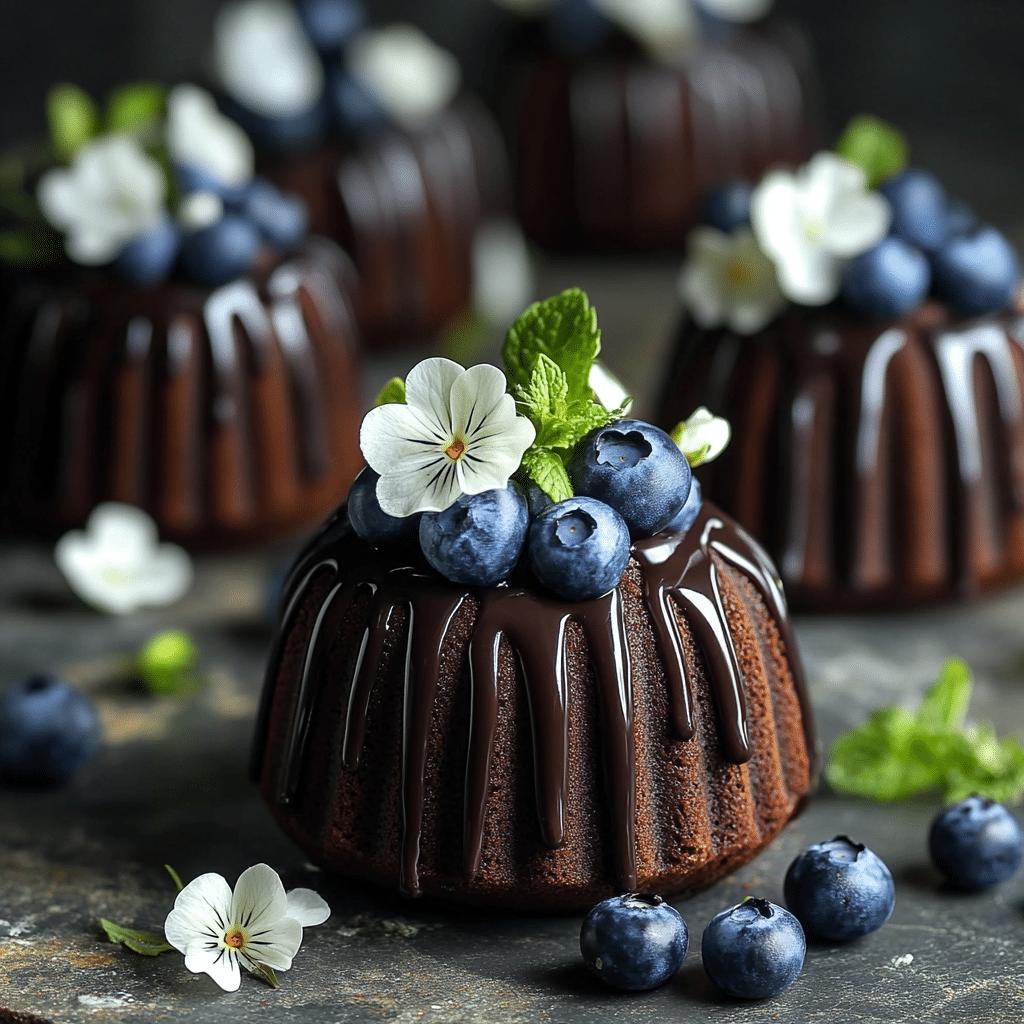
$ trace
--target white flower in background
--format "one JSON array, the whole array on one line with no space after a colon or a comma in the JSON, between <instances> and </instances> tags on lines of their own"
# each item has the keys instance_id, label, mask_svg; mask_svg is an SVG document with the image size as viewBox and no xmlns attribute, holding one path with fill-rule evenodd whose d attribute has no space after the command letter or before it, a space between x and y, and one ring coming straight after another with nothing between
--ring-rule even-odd
<instances>
[{"instance_id":1,"label":"white flower in background","mask_svg":"<svg viewBox=\"0 0 1024 1024\"><path fill-rule=\"evenodd\" d=\"M723 20L738 22L748 22L756 20L767 14L773 4L774 0L697 0L700 6L713 15Z\"/></svg>"},{"instance_id":2,"label":"white flower in background","mask_svg":"<svg viewBox=\"0 0 1024 1024\"><path fill-rule=\"evenodd\" d=\"M762 251L751 231L745 227L728 234L712 227L700 226L690 232L687 239L688 254L677 281L677 289L682 303L699 326L708 329L725 325L739 334L757 333L787 305L779 286L775 267Z\"/></svg>"},{"instance_id":3,"label":"white flower in background","mask_svg":"<svg viewBox=\"0 0 1024 1024\"><path fill-rule=\"evenodd\" d=\"M783 170L769 171L754 190L751 206L751 224L763 250L774 261L782 290L790 300L808 305L823 305L838 295L845 261L877 244L887 233L892 215L887 201L877 192L868 191L864 169L830 152L820 152L794 173Z\"/></svg>"},{"instance_id":4,"label":"white flower in background","mask_svg":"<svg viewBox=\"0 0 1024 1024\"><path fill-rule=\"evenodd\" d=\"M40 179L37 196L42 212L53 227L64 233L65 250L74 262L84 265L99 265L111 261L128 243L159 224L165 215L166 182L160 166L143 152L135 140L125 134L111 134L89 143L80 149L70 167L50 169Z\"/></svg>"},{"instance_id":5,"label":"white flower in background","mask_svg":"<svg viewBox=\"0 0 1024 1024\"><path fill-rule=\"evenodd\" d=\"M324 72L320 59L308 39L293 5L283 0L246 0L225 5L218 14L213 29L213 57L214 71L223 88L240 104L255 113L270 117L286 117L306 113L317 103L324 89Z\"/></svg>"},{"instance_id":6,"label":"white flower in background","mask_svg":"<svg viewBox=\"0 0 1024 1024\"><path fill-rule=\"evenodd\" d=\"M414 126L428 119L445 108L458 91L461 75L458 63L452 54L433 43L423 32L411 25L398 24L377 30L367 30L358 34L349 45L346 57L347 71L362 85L377 98L393 121L408 126Z\"/></svg>"},{"instance_id":7,"label":"white flower in background","mask_svg":"<svg viewBox=\"0 0 1024 1024\"><path fill-rule=\"evenodd\" d=\"M688 419L677 425L671 432L672 437L693 468L713 460L719 456L728 444L731 436L731 428L728 420L713 415L707 408L702 406L695 410Z\"/></svg>"},{"instance_id":8,"label":"white flower in background","mask_svg":"<svg viewBox=\"0 0 1024 1024\"><path fill-rule=\"evenodd\" d=\"M687 46L696 36L697 24L691 4L680 0L592 0L593 4L607 17L636 39L654 56L670 56Z\"/></svg>"},{"instance_id":9,"label":"white flower in background","mask_svg":"<svg viewBox=\"0 0 1024 1024\"><path fill-rule=\"evenodd\" d=\"M179 203L177 211L177 219L182 229L187 232L196 232L218 221L224 216L224 208L223 201L220 196L212 192L199 190L185 195Z\"/></svg>"},{"instance_id":10,"label":"white flower in background","mask_svg":"<svg viewBox=\"0 0 1024 1024\"><path fill-rule=\"evenodd\" d=\"M266 864L257 864L247 869L239 876L233 892L221 874L209 873L199 876L182 889L165 921L164 932L167 941L185 955L185 967L194 973L206 972L224 991L236 991L240 984L240 964L262 977L262 967L278 970L288 970L301 944L303 928L323 923L330 915L330 908L318 894L308 889L296 889L286 894L279 875Z\"/></svg>"},{"instance_id":11,"label":"white flower in background","mask_svg":"<svg viewBox=\"0 0 1024 1024\"><path fill-rule=\"evenodd\" d=\"M406 380L406 404L385 404L372 409L363 420L359 442L366 461L380 476L375 494L384 513L403 518L419 511L443 511L462 494L474 494L506 485L536 435L530 420L517 414L504 374L494 366L479 364L466 369L448 358L430 358L414 366Z\"/></svg>"},{"instance_id":12,"label":"white flower in background","mask_svg":"<svg viewBox=\"0 0 1024 1024\"><path fill-rule=\"evenodd\" d=\"M184 84L172 89L168 96L166 140L170 156L177 162L202 169L225 185L234 186L245 184L252 178L254 167L254 154L252 144L244 131L235 123L220 113L212 96L204 90L194 85Z\"/></svg>"},{"instance_id":13,"label":"white flower in background","mask_svg":"<svg viewBox=\"0 0 1024 1024\"><path fill-rule=\"evenodd\" d=\"M159 543L156 525L144 511L128 504L109 502L98 505L90 515L84 531L71 531L60 538L55 548L55 561L72 589L84 601L104 611L122 615L143 606L160 606L170 604L181 598L191 586L194 575L191 558L181 547L167 543Z\"/></svg>"},{"instance_id":14,"label":"white flower in background","mask_svg":"<svg viewBox=\"0 0 1024 1024\"><path fill-rule=\"evenodd\" d=\"M632 400L630 394L616 376L598 359L592 363L588 378L588 382L598 401L607 409L613 411L622 408L623 414L627 414L632 406Z\"/></svg>"},{"instance_id":15,"label":"white flower in background","mask_svg":"<svg viewBox=\"0 0 1024 1024\"><path fill-rule=\"evenodd\" d=\"M492 219L483 223L475 233L472 246L473 296L473 308L489 323L507 328L513 321L531 302L535 285L533 272L522 231L514 221L503 219Z\"/></svg>"}]
</instances>

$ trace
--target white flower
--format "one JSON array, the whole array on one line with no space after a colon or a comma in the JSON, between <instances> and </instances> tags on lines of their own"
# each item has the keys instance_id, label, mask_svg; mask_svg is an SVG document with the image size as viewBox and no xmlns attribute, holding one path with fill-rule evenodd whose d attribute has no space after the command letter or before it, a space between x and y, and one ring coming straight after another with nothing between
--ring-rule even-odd
<instances>
[{"instance_id":1,"label":"white flower","mask_svg":"<svg viewBox=\"0 0 1024 1024\"><path fill-rule=\"evenodd\" d=\"M387 404L372 409L362 421L360 447L369 466L380 475L376 492L381 509L392 516L405 517L419 511L442 511L462 494L474 494L506 485L536 435L531 421L517 414L502 371L484 363L466 369L446 358L431 358L416 364L406 379L406 404Z\"/></svg>"},{"instance_id":2,"label":"white flower","mask_svg":"<svg viewBox=\"0 0 1024 1024\"><path fill-rule=\"evenodd\" d=\"M695 410L688 419L679 424L672 430L671 435L687 459L691 466L695 468L718 457L728 444L731 436L731 428L728 420L713 415L707 408L702 406Z\"/></svg>"},{"instance_id":3,"label":"white flower","mask_svg":"<svg viewBox=\"0 0 1024 1024\"><path fill-rule=\"evenodd\" d=\"M104 611L123 614L142 606L161 606L175 602L191 588L194 573L191 559L185 551L176 545L158 542L157 526L145 512L131 505L110 502L98 505L92 512L83 531L72 531L60 538L55 548L55 561L71 587L82 600Z\"/></svg>"},{"instance_id":4,"label":"white flower","mask_svg":"<svg viewBox=\"0 0 1024 1024\"><path fill-rule=\"evenodd\" d=\"M460 68L454 56L431 41L423 32L411 25L398 24L377 30L367 30L358 34L348 47L346 61L348 72L379 100L390 117L400 124L414 127L444 109L455 95L460 85Z\"/></svg>"},{"instance_id":5,"label":"white flower","mask_svg":"<svg viewBox=\"0 0 1024 1024\"><path fill-rule=\"evenodd\" d=\"M306 35L294 7L283 0L245 0L228 4L217 14L213 34L213 60L215 73L224 89L243 106L260 115L279 118L302 114L310 110L318 101L324 88L324 74L322 64Z\"/></svg>"},{"instance_id":6,"label":"white flower","mask_svg":"<svg viewBox=\"0 0 1024 1024\"><path fill-rule=\"evenodd\" d=\"M215 193L206 191L198 191L187 194L178 204L177 215L178 222L185 232L196 232L218 221L224 216L224 207L222 198Z\"/></svg>"},{"instance_id":7,"label":"white flower","mask_svg":"<svg viewBox=\"0 0 1024 1024\"><path fill-rule=\"evenodd\" d=\"M588 378L588 383L598 401L607 409L614 411L621 407L624 414L628 413L632 406L632 399L625 387L613 373L599 360L595 360L591 366Z\"/></svg>"},{"instance_id":8,"label":"white flower","mask_svg":"<svg viewBox=\"0 0 1024 1024\"><path fill-rule=\"evenodd\" d=\"M677 282L678 293L683 304L700 327L707 329L725 325L739 334L752 334L760 330L787 305L780 289L774 265L763 253L751 231L745 227L728 234L707 225L692 229L687 239L688 255Z\"/></svg>"},{"instance_id":9,"label":"white flower","mask_svg":"<svg viewBox=\"0 0 1024 1024\"><path fill-rule=\"evenodd\" d=\"M114 259L125 245L157 225L165 215L166 182L160 166L143 152L136 141L127 135L114 133L88 143L76 155L70 168L57 168L47 171L40 180L36 194L43 213L54 227L65 233L65 248L71 260L83 265L99 265Z\"/></svg>"},{"instance_id":10,"label":"white flower","mask_svg":"<svg viewBox=\"0 0 1024 1024\"><path fill-rule=\"evenodd\" d=\"M168 111L166 137L169 153L176 162L205 170L224 185L233 186L245 184L252 178L254 166L254 152L249 138L238 125L220 113L212 96L204 90L194 85L184 84L173 88L168 97Z\"/></svg>"},{"instance_id":11,"label":"white flower","mask_svg":"<svg viewBox=\"0 0 1024 1024\"><path fill-rule=\"evenodd\" d=\"M783 170L769 171L755 189L752 197L751 221L762 250L774 261L783 293L791 300L808 305L823 305L838 295L844 261L872 247L886 235L891 219L891 209L882 195L867 190L864 169L830 152L820 152L795 173Z\"/></svg>"},{"instance_id":12,"label":"white flower","mask_svg":"<svg viewBox=\"0 0 1024 1024\"><path fill-rule=\"evenodd\" d=\"M534 277L522 231L513 220L493 218L483 223L475 232L472 249L473 285L473 307L487 322L506 328L530 302L534 291Z\"/></svg>"},{"instance_id":13,"label":"white flower","mask_svg":"<svg viewBox=\"0 0 1024 1024\"><path fill-rule=\"evenodd\" d=\"M257 864L247 869L239 876L233 892L220 874L210 873L199 876L182 889L165 921L164 932L167 941L185 955L185 967L194 973L206 972L224 991L236 991L240 984L240 963L259 975L261 965L276 970L288 970L301 944L303 928L323 923L330 915L330 908L320 896L308 889L296 889L286 894L279 875L266 864Z\"/></svg>"},{"instance_id":14,"label":"white flower","mask_svg":"<svg viewBox=\"0 0 1024 1024\"><path fill-rule=\"evenodd\" d=\"M748 22L756 20L764 16L771 8L774 0L699 0L699 5L716 17L724 20L736 22Z\"/></svg>"},{"instance_id":15,"label":"white flower","mask_svg":"<svg viewBox=\"0 0 1024 1024\"><path fill-rule=\"evenodd\" d=\"M670 56L682 49L695 37L697 27L695 17L690 3L677 0L593 0L595 6L611 20L636 39L653 55Z\"/></svg>"}]
</instances>

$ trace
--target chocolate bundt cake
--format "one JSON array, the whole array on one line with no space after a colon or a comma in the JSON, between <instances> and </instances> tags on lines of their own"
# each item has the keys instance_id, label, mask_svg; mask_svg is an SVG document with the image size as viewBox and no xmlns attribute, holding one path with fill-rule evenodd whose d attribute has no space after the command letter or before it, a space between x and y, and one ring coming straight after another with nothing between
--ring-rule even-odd
<instances>
[{"instance_id":1,"label":"chocolate bundt cake","mask_svg":"<svg viewBox=\"0 0 1024 1024\"><path fill-rule=\"evenodd\" d=\"M552 599L533 586L462 587L375 550L354 535L343 508L300 557L286 585L278 637L268 668L254 750L254 776L280 825L319 865L417 895L518 908L579 910L616 891L675 892L708 883L757 854L796 812L810 787L815 756L810 710L786 608L773 566L747 534L707 503L687 533L666 532L635 542L621 583L596 600L575 603Z\"/></svg>"},{"instance_id":2,"label":"chocolate bundt cake","mask_svg":"<svg viewBox=\"0 0 1024 1024\"><path fill-rule=\"evenodd\" d=\"M0 275L0 527L21 534L50 534L83 523L94 505L111 498L139 506L150 512L164 534L192 546L261 540L315 519L337 503L362 464L355 443L362 406L353 364L354 322L347 292L352 267L334 244L310 237L301 247L246 276L211 290L174 280L144 288L118 279L107 270L75 267L68 262L40 268L4 266Z\"/></svg>"}]
</instances>

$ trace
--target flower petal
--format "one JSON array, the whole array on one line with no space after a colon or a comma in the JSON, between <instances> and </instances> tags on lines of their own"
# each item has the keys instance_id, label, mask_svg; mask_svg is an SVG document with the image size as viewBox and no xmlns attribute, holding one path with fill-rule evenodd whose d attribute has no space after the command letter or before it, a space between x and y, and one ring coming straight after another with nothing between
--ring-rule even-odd
<instances>
[{"instance_id":1,"label":"flower petal","mask_svg":"<svg viewBox=\"0 0 1024 1024\"><path fill-rule=\"evenodd\" d=\"M754 233L762 249L778 263L792 247L799 236L798 195L795 177L789 171L778 170L768 172L754 190L751 199L751 222Z\"/></svg>"},{"instance_id":2,"label":"flower petal","mask_svg":"<svg viewBox=\"0 0 1024 1024\"><path fill-rule=\"evenodd\" d=\"M243 958L281 970L289 969L302 941L302 927L298 921L290 917L283 917L271 923L267 921L251 930L242 953Z\"/></svg>"},{"instance_id":3,"label":"flower petal","mask_svg":"<svg viewBox=\"0 0 1024 1024\"><path fill-rule=\"evenodd\" d=\"M411 369L406 379L406 399L409 406L430 412L438 423L445 425L445 431L450 430L450 394L455 381L466 370L458 363L442 357L434 357L420 361Z\"/></svg>"},{"instance_id":4,"label":"flower petal","mask_svg":"<svg viewBox=\"0 0 1024 1024\"><path fill-rule=\"evenodd\" d=\"M178 893L173 908L169 913L164 923L164 934L170 944L183 953L206 946L211 941L216 942L218 949L229 921L232 893L224 877L216 873L206 873L193 880Z\"/></svg>"},{"instance_id":5,"label":"flower petal","mask_svg":"<svg viewBox=\"0 0 1024 1024\"><path fill-rule=\"evenodd\" d=\"M782 259L776 262L780 286L784 295L792 301L813 306L826 304L838 295L841 283L842 261L818 246L794 247Z\"/></svg>"},{"instance_id":6,"label":"flower petal","mask_svg":"<svg viewBox=\"0 0 1024 1024\"><path fill-rule=\"evenodd\" d=\"M892 211L888 202L881 194L874 192L851 192L838 197L831 210L822 240L823 244L837 256L850 257L860 254L878 243L888 232L892 217Z\"/></svg>"},{"instance_id":7,"label":"flower petal","mask_svg":"<svg viewBox=\"0 0 1024 1024\"><path fill-rule=\"evenodd\" d=\"M721 282L720 267L704 262L692 261L684 265L677 281L677 292L684 307L701 329L712 329L722 325L726 318L726 304Z\"/></svg>"},{"instance_id":8,"label":"flower petal","mask_svg":"<svg viewBox=\"0 0 1024 1024\"><path fill-rule=\"evenodd\" d=\"M240 973L237 953L233 950L222 947L216 950L207 948L191 950L185 955L185 967L193 973L207 973L222 990L232 992L240 988Z\"/></svg>"},{"instance_id":9,"label":"flower petal","mask_svg":"<svg viewBox=\"0 0 1024 1024\"><path fill-rule=\"evenodd\" d=\"M287 892L287 904L286 917L294 919L304 928L319 925L325 922L331 915L331 908L324 899L312 889L306 888L297 888Z\"/></svg>"},{"instance_id":10,"label":"flower petal","mask_svg":"<svg viewBox=\"0 0 1024 1024\"><path fill-rule=\"evenodd\" d=\"M287 899L283 884L278 873L263 862L244 870L236 882L231 900L230 919L232 924L236 924L247 930L271 926L284 917L287 909Z\"/></svg>"},{"instance_id":11,"label":"flower petal","mask_svg":"<svg viewBox=\"0 0 1024 1024\"><path fill-rule=\"evenodd\" d=\"M726 448L731 436L731 428L727 419L715 416L705 407L699 407L687 420L682 435L677 444L693 465L703 464L717 457ZM704 451L699 463L691 459L691 453L695 453Z\"/></svg>"},{"instance_id":12,"label":"flower petal","mask_svg":"<svg viewBox=\"0 0 1024 1024\"><path fill-rule=\"evenodd\" d=\"M467 369L456 378L450 389L450 420L453 432L465 436L471 442L475 433L482 428L484 420L492 417L504 398L508 397L513 419L515 415L514 400L506 393L507 381L503 371L489 364L477 364ZM492 419L491 430L496 425Z\"/></svg>"},{"instance_id":13,"label":"flower petal","mask_svg":"<svg viewBox=\"0 0 1024 1024\"><path fill-rule=\"evenodd\" d=\"M420 511L443 511L462 493L456 468L458 464L439 452L431 463L411 473L382 475L376 486L376 496L383 511L392 516L405 517Z\"/></svg>"}]
</instances>

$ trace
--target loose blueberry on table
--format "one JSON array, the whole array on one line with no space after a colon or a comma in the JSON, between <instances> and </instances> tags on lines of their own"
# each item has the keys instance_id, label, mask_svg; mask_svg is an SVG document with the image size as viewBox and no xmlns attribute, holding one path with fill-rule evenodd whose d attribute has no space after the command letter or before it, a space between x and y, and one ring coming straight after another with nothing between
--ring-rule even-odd
<instances>
[{"instance_id":1,"label":"loose blueberry on table","mask_svg":"<svg viewBox=\"0 0 1024 1024\"><path fill-rule=\"evenodd\" d=\"M976 891L1006 880L1018 870L1024 856L1024 835L1016 819L1003 805L984 797L972 795L947 807L933 821L929 835L929 849L933 862L953 887L968 891Z\"/></svg>"},{"instance_id":2,"label":"loose blueberry on table","mask_svg":"<svg viewBox=\"0 0 1024 1024\"><path fill-rule=\"evenodd\" d=\"M664 984L677 972L685 957L688 946L688 929L682 916L659 896L630 893L610 898L592 908L584 920L580 936L581 954L591 970L609 984L620 989L637 991L652 989Z\"/></svg>"},{"instance_id":3,"label":"loose blueberry on table","mask_svg":"<svg viewBox=\"0 0 1024 1024\"><path fill-rule=\"evenodd\" d=\"M848 941L876 930L890 918L895 904L895 887L890 870L875 852L841 834L832 840L813 845L793 861L785 877L784 892L787 905L808 932L832 941Z\"/></svg>"},{"instance_id":4,"label":"loose blueberry on table","mask_svg":"<svg viewBox=\"0 0 1024 1024\"><path fill-rule=\"evenodd\" d=\"M705 970L712 981L728 995L744 999L758 999L776 995L791 985L801 972L806 950L806 939L800 923L789 911L761 898L749 897L742 902L719 913L707 924L702 937L701 952Z\"/></svg>"}]
</instances>

